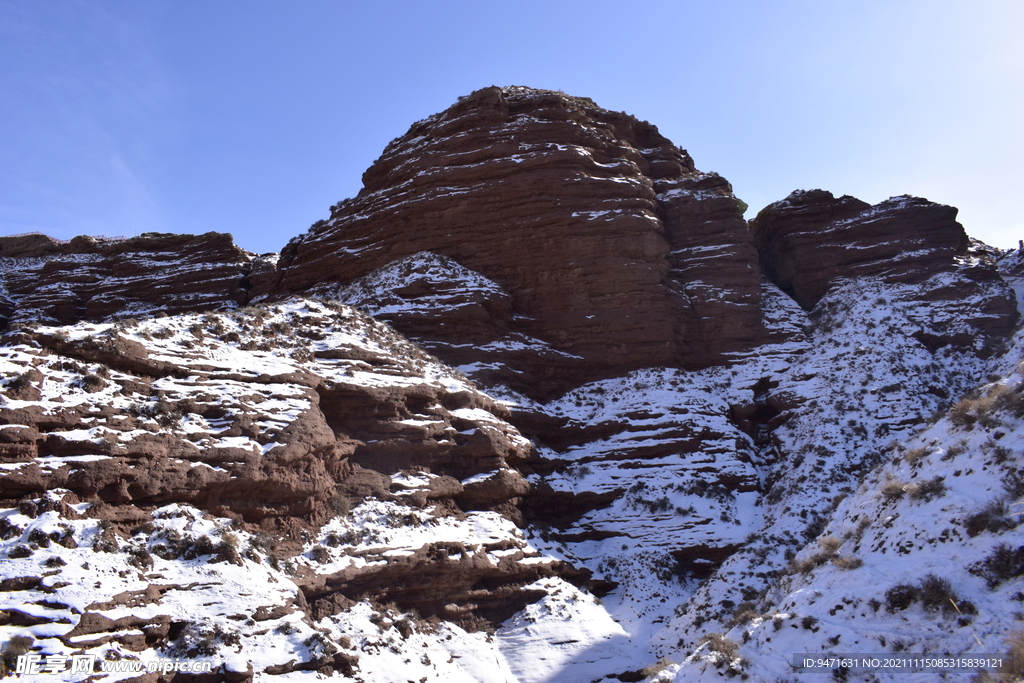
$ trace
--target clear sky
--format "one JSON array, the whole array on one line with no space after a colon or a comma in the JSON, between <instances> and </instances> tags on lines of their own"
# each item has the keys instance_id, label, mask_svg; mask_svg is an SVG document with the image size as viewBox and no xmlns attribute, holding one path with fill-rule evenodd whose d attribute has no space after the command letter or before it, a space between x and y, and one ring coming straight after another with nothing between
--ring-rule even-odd
<instances>
[{"instance_id":1,"label":"clear sky","mask_svg":"<svg viewBox=\"0 0 1024 683\"><path fill-rule=\"evenodd\" d=\"M1013 247L1024 235L1024 131L1024 3L1019 0L787 0L647 1L389 2L226 0L0 0L0 235L38 230L62 239L81 234L130 236L142 232L232 232L240 246L259 252L274 251L328 213L328 206L359 191L361 172L415 121L447 107L460 96L487 85L521 85L562 90L647 120L692 155L699 169L722 173L751 208L748 216L795 189L819 188L876 202L893 195L913 194L958 207L968 233L998 247Z\"/></svg>"}]
</instances>

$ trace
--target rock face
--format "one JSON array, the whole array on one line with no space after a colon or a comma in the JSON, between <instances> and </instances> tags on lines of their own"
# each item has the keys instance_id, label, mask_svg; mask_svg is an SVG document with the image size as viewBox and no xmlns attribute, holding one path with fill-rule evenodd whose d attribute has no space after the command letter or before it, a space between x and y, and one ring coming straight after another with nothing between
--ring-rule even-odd
<instances>
[{"instance_id":1,"label":"rock face","mask_svg":"<svg viewBox=\"0 0 1024 683\"><path fill-rule=\"evenodd\" d=\"M1024 246L1004 255L998 261L998 265L1000 273L1005 281L1009 284L1016 294L1019 310L1024 311Z\"/></svg>"},{"instance_id":2,"label":"rock face","mask_svg":"<svg viewBox=\"0 0 1024 683\"><path fill-rule=\"evenodd\" d=\"M330 511L332 497L388 496L389 474L417 466L447 476L452 486L434 485L428 498L453 499L464 491L458 480L501 470L532 457L532 445L499 417L507 411L386 327L349 308L289 302L272 309L247 309L246 314L173 317L147 323L110 324L21 332L17 338L47 353L47 362L26 363L24 372L6 389L7 407L0 408L0 424L23 425L1 432L0 459L27 464L10 468L4 479L7 495L37 494L58 488L116 505L161 505L186 502L217 514L256 523L282 515L301 517ZM525 492L511 487L506 495L492 495L483 507L500 505ZM62 458L90 457L89 467L68 467ZM52 458L56 467L33 466Z\"/></svg>"},{"instance_id":3,"label":"rock face","mask_svg":"<svg viewBox=\"0 0 1024 683\"><path fill-rule=\"evenodd\" d=\"M759 335L759 275L754 248L729 183L717 175L697 172L690 157L658 133L655 127L625 114L603 110L589 100L533 89L489 87L471 94L446 111L415 124L406 135L393 141L365 174L361 194L332 208L330 220L320 222L285 247L276 273L261 276L253 295L301 291L325 283L348 283L418 251L445 256L495 282L508 294L509 313L497 324L550 345L558 354L533 359L530 381L520 387L536 393L567 388L582 377L659 364L705 366L752 345ZM560 354L576 355L582 361L573 376L567 377Z\"/></svg>"},{"instance_id":4,"label":"rock face","mask_svg":"<svg viewBox=\"0 0 1024 683\"><path fill-rule=\"evenodd\" d=\"M249 264L254 255L237 247L229 234L184 235L148 233L125 240L101 241L83 235L63 244L41 234L0 238L0 315L12 322L31 320L67 324L83 320L99 321L117 317L205 310L244 303L247 298Z\"/></svg>"},{"instance_id":5,"label":"rock face","mask_svg":"<svg viewBox=\"0 0 1024 683\"><path fill-rule=\"evenodd\" d=\"M812 309L831 287L855 277L874 277L891 284L904 284L919 287L919 299L945 305L949 318L959 318L943 328L922 332L921 342L934 349L947 344L973 345L980 342L985 349L1001 343L1012 330L1018 318L1015 298L1000 276L994 258L984 250L972 250L970 240L956 219L957 209L914 197L898 196L873 206L850 196L835 197L825 190L795 191L790 196L763 209L750 224L764 272L805 309ZM965 323L975 329L962 329Z\"/></svg>"},{"instance_id":6,"label":"rock face","mask_svg":"<svg viewBox=\"0 0 1024 683\"><path fill-rule=\"evenodd\" d=\"M557 367L562 378L579 372L584 359L572 354L558 351L544 341L517 331L511 295L495 282L462 266L452 259L427 252L421 252L398 260L344 286L319 285L310 291L359 307L402 332L428 350L465 372L475 381L485 386L540 387L552 367Z\"/></svg>"},{"instance_id":7,"label":"rock face","mask_svg":"<svg viewBox=\"0 0 1024 683\"><path fill-rule=\"evenodd\" d=\"M0 456L4 498L47 501L20 506L29 519L53 510L70 519L81 518L72 505L82 505L109 527L93 548L112 553L142 525L160 525L160 519L207 513L232 521L237 530L269 537L278 559L303 553L311 534L320 534L310 567L325 564L334 547L338 569L308 570L297 584L310 603L299 605L318 619L368 598L392 602L475 629L498 623L544 594L523 587L541 578L590 576L565 562L540 558L512 524L523 520L518 506L531 487L515 467L535 457L534 446L504 419L509 411L384 325L349 307L291 298L272 307L255 307L227 315L186 315L111 324L26 328L8 338L14 349L0 363L8 380L0 390ZM237 541L182 534L182 530L151 533L135 552L152 563L151 553L173 561L213 555L206 561L245 564ZM393 543L372 550L349 529L323 529L325 520L342 518L365 501L371 501L366 525L422 524L423 539L406 539L408 553L396 555ZM125 624L101 620L84 631L84 621L67 637L116 631ZM429 527L443 522L455 527L448 540L438 544ZM77 548L73 533L66 530L41 540ZM474 526L500 527L503 533L481 544ZM6 539L15 533L8 524L0 533Z\"/></svg>"},{"instance_id":8,"label":"rock face","mask_svg":"<svg viewBox=\"0 0 1024 683\"><path fill-rule=\"evenodd\" d=\"M856 276L880 276L891 282L921 282L936 273L954 268L954 257L966 255L969 245L968 237L956 219L957 209L912 197L896 197L874 206L847 195L837 198L825 190L794 191L785 199L764 208L750 224L765 273L784 291L790 294L806 309L812 308L836 280Z\"/></svg>"}]
</instances>

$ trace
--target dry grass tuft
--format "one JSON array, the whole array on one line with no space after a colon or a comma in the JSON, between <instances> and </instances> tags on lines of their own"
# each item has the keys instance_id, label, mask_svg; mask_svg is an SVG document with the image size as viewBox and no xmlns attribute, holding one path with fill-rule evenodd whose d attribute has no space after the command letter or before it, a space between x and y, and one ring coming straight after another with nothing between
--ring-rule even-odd
<instances>
[{"instance_id":1,"label":"dry grass tuft","mask_svg":"<svg viewBox=\"0 0 1024 683\"><path fill-rule=\"evenodd\" d=\"M639 673L646 679L651 678L655 676L673 664L673 661L667 657L663 657L657 662L641 669Z\"/></svg>"},{"instance_id":2,"label":"dry grass tuft","mask_svg":"<svg viewBox=\"0 0 1024 683\"><path fill-rule=\"evenodd\" d=\"M999 413L1008 413L1017 417L1024 417L1024 397L1019 390L1014 389L1004 384L998 384L990 387L983 396L972 398L968 397L960 400L949 410L949 419L955 426L971 428L977 423L986 428L991 428L1001 423Z\"/></svg>"},{"instance_id":3,"label":"dry grass tuft","mask_svg":"<svg viewBox=\"0 0 1024 683\"><path fill-rule=\"evenodd\" d=\"M930 453L930 449L926 447L920 447L906 451L903 455L904 460L909 464L915 465Z\"/></svg>"},{"instance_id":4,"label":"dry grass tuft","mask_svg":"<svg viewBox=\"0 0 1024 683\"><path fill-rule=\"evenodd\" d=\"M904 495L905 489L905 484L896 480L889 479L881 486L880 495L888 501L892 501L900 499Z\"/></svg>"},{"instance_id":5,"label":"dry grass tuft","mask_svg":"<svg viewBox=\"0 0 1024 683\"><path fill-rule=\"evenodd\" d=\"M720 667L733 661L738 657L739 644L720 633L711 633L701 637L700 644L707 644L709 653L715 653L718 655L715 659L715 665Z\"/></svg>"},{"instance_id":6,"label":"dry grass tuft","mask_svg":"<svg viewBox=\"0 0 1024 683\"><path fill-rule=\"evenodd\" d=\"M821 547L823 552L830 554L835 554L842 545L842 541L833 535L828 535L818 539L819 546Z\"/></svg>"},{"instance_id":7,"label":"dry grass tuft","mask_svg":"<svg viewBox=\"0 0 1024 683\"><path fill-rule=\"evenodd\" d=\"M858 568L863 565L863 559L851 556L840 556L834 558L832 561L833 565L842 570L850 570Z\"/></svg>"},{"instance_id":8,"label":"dry grass tuft","mask_svg":"<svg viewBox=\"0 0 1024 683\"><path fill-rule=\"evenodd\" d=\"M818 543L821 551L803 560L792 560L787 570L788 574L805 574L826 563L835 556L839 549L842 545L842 541L833 535L827 535L818 539Z\"/></svg>"},{"instance_id":9,"label":"dry grass tuft","mask_svg":"<svg viewBox=\"0 0 1024 683\"><path fill-rule=\"evenodd\" d=\"M760 616L760 614L756 609L756 605L752 602L746 601L737 606L730 622L730 626L745 624Z\"/></svg>"}]
</instances>

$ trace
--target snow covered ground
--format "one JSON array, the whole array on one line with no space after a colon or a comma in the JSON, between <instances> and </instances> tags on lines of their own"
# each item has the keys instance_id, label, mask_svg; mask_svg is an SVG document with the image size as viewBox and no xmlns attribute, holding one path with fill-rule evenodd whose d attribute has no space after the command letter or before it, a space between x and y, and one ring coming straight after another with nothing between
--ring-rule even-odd
<instances>
[{"instance_id":1,"label":"snow covered ground","mask_svg":"<svg viewBox=\"0 0 1024 683\"><path fill-rule=\"evenodd\" d=\"M559 437L537 449L551 467L532 466L531 485L577 501L600 500L547 525L540 519L522 529L497 510L456 513L422 503L448 481L424 469L387 472L389 496L359 500L286 537L291 551L282 552L272 534L189 502L147 502L137 516L107 499L82 499L59 486L44 493L19 490L0 516L0 638L12 667L19 649L45 655L93 654L105 661L190 657L255 680L490 681L710 680L736 675L750 681L859 680L940 681L939 673L799 673L791 664L796 653L1005 653L1023 612L1020 457L1024 454L1023 333L990 358L950 343L930 351L918 338L970 330L969 302L922 302L914 287L858 279L836 288L808 314L770 284L765 284L765 322L776 341L721 367L698 371L652 368L587 384L543 406L508 391L494 393L505 405L565 420ZM383 325L348 307L296 298L241 311L33 330L36 339L0 350L4 486L29 486L33 477L88 474L158 438L174 443L180 471L203 470L203 481L228 484L246 468L290 450L330 386L384 392L421 386L452 396L477 396L471 383ZM443 547L430 561L476 567L554 568L565 562L591 571L597 595L550 572L517 589L531 596L523 608L495 627L476 630L371 598L342 601L334 612L310 605L329 586L425 556ZM497 409L452 406L387 417L394 432L437 444L494 429L518 452L532 448ZM135 354L130 368L81 358L115 348ZM455 483L469 487L500 478L506 463ZM55 454L32 457L21 444L45 443ZM123 680L136 674L122 671L99 680ZM32 413L35 427L14 420Z\"/></svg>"}]
</instances>

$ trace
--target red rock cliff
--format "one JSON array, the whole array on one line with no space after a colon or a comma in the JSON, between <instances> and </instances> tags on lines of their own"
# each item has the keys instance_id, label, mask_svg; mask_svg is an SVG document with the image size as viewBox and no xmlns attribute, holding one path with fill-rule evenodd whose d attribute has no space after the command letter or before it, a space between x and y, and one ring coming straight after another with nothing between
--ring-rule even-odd
<instances>
[{"instance_id":1,"label":"red rock cliff","mask_svg":"<svg viewBox=\"0 0 1024 683\"><path fill-rule=\"evenodd\" d=\"M1000 276L994 258L984 250L971 249L971 241L956 218L958 209L912 196L896 196L873 206L850 196L834 197L829 191L795 191L786 198L763 209L750 224L765 274L806 309L812 309L831 288L848 278L873 277L889 283L914 285L917 299L943 308L953 324L939 334L922 332L921 341L934 349L947 344L978 348L986 355L1011 333L1018 319L1015 298ZM960 329L961 324L968 324L973 330Z\"/></svg>"},{"instance_id":2,"label":"red rock cliff","mask_svg":"<svg viewBox=\"0 0 1024 683\"><path fill-rule=\"evenodd\" d=\"M756 252L730 185L718 175L697 172L689 156L658 133L655 127L630 116L601 109L589 100L541 90L488 87L472 94L445 111L414 124L408 133L392 142L364 175L364 187L357 197L333 206L330 218L287 244L276 272L261 277L253 294L298 292L326 282L347 283L408 255L427 251L446 256L496 282L511 295L514 331L542 339L557 350L583 357L582 376L660 364L703 366L722 361L723 354L753 346L760 331L759 280Z\"/></svg>"},{"instance_id":3,"label":"red rock cliff","mask_svg":"<svg viewBox=\"0 0 1024 683\"><path fill-rule=\"evenodd\" d=\"M0 316L14 321L31 320L68 324L83 320L101 321L116 317L151 315L160 312L171 314L193 310L207 310L246 302L248 283L246 278L253 255L234 245L231 235L223 233L188 235L145 233L138 237L109 241L80 236L65 244L43 235L0 237Z\"/></svg>"}]
</instances>

